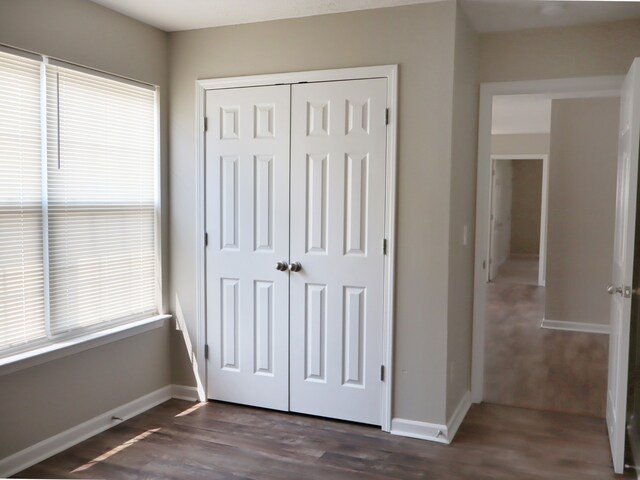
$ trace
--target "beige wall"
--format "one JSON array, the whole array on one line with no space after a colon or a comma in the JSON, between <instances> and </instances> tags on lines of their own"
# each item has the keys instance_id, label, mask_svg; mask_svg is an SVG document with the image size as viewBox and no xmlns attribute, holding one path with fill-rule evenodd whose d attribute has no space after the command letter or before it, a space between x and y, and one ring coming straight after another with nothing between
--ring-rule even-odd
<instances>
[{"instance_id":1,"label":"beige wall","mask_svg":"<svg viewBox=\"0 0 640 480\"><path fill-rule=\"evenodd\" d=\"M513 160L512 165L513 176L512 180L511 207L511 255L538 255L540 251L540 217L542 210L542 160Z\"/></svg>"},{"instance_id":2,"label":"beige wall","mask_svg":"<svg viewBox=\"0 0 640 480\"><path fill-rule=\"evenodd\" d=\"M456 3L449 1L421 5L373 10L173 33L170 38L171 62L171 232L172 309L179 302L192 338L196 338L195 244L196 181L194 88L196 79L267 73L399 63L398 176L395 336L395 369L394 416L442 424L446 420L447 322L448 317L450 206L452 193L450 187L452 145L451 141ZM467 197L473 182L466 177L461 180L465 193L457 222L471 222L472 205ZM475 170L465 152L459 168L474 177ZM470 265L465 257L461 262L461 281L472 281L467 276ZM459 366L461 376L468 385L466 350ZM464 310L459 313L461 322L469 322L466 299ZM474 129L470 127L468 140L475 149ZM173 377L183 379L189 374L176 371ZM176 336L175 346L182 349ZM456 241L460 234L456 225Z\"/></svg>"},{"instance_id":3,"label":"beige wall","mask_svg":"<svg viewBox=\"0 0 640 480\"><path fill-rule=\"evenodd\" d=\"M170 357L168 328L162 328L39 366L0 377L0 459L61 431L168 384L170 380ZM0 43L16 46L125 76L160 85L164 94L168 91L167 34L84 0L1 0L0 5ZM167 131L167 103L165 95L162 102L163 117L162 122L163 132ZM163 167L167 166L167 141L163 145Z\"/></svg>"},{"instance_id":4,"label":"beige wall","mask_svg":"<svg viewBox=\"0 0 640 480\"><path fill-rule=\"evenodd\" d=\"M554 100L552 106L549 200L545 319L604 324L609 322L610 299L605 290L611 278L614 230L619 102L618 98L580 99Z\"/></svg>"},{"instance_id":5,"label":"beige wall","mask_svg":"<svg viewBox=\"0 0 640 480\"><path fill-rule=\"evenodd\" d=\"M512 255L522 254L527 255L538 255L540 247L542 184L543 160L513 160L512 165L511 245L510 251Z\"/></svg>"},{"instance_id":6,"label":"beige wall","mask_svg":"<svg viewBox=\"0 0 640 480\"><path fill-rule=\"evenodd\" d=\"M471 375L471 339L473 308L474 231L475 219L475 194L477 158L478 104L479 95L478 76L478 36L473 30L464 14L458 9L456 21L453 106L453 123L451 167L449 271L449 293L447 327L447 420L451 417L464 394L470 389ZM467 244L463 244L465 225L467 229Z\"/></svg>"},{"instance_id":7,"label":"beige wall","mask_svg":"<svg viewBox=\"0 0 640 480\"><path fill-rule=\"evenodd\" d=\"M480 50L480 81L485 82L525 80L620 74L626 73L635 57L640 56L640 19L561 28L534 29L525 31L485 34L481 35Z\"/></svg>"},{"instance_id":8,"label":"beige wall","mask_svg":"<svg viewBox=\"0 0 640 480\"><path fill-rule=\"evenodd\" d=\"M491 136L491 153L494 155L500 155L521 154L525 155L534 154L548 154L549 148L550 134L497 134Z\"/></svg>"}]
</instances>

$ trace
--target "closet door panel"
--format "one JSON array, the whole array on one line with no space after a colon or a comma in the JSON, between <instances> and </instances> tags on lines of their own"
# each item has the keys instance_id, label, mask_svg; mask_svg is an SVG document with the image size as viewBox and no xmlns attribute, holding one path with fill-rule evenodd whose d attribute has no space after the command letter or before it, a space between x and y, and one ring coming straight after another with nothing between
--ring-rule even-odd
<instances>
[{"instance_id":1,"label":"closet door panel","mask_svg":"<svg viewBox=\"0 0 640 480\"><path fill-rule=\"evenodd\" d=\"M207 91L205 108L208 121L206 136L206 229L209 239L206 251L208 370L208 398L288 411L289 335L289 274L275 269L277 261L287 261L289 257L289 182L290 86L268 86Z\"/></svg>"},{"instance_id":2,"label":"closet door panel","mask_svg":"<svg viewBox=\"0 0 640 480\"><path fill-rule=\"evenodd\" d=\"M291 184L291 262L301 262L302 269L291 273L290 298L290 407L291 411L381 425L381 384L383 305L383 258L382 245L384 233L386 131L385 119L387 79L361 80L292 85Z\"/></svg>"}]
</instances>

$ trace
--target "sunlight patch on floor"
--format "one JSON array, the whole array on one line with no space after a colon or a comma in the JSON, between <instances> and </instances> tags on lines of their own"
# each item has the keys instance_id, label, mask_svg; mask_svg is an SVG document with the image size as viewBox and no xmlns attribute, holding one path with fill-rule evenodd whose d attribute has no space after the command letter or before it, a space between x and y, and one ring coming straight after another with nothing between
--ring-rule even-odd
<instances>
[{"instance_id":1,"label":"sunlight patch on floor","mask_svg":"<svg viewBox=\"0 0 640 480\"><path fill-rule=\"evenodd\" d=\"M158 432L161 428L154 428L146 431L138 435L97 457L72 471L71 473L75 473L87 470L96 464L101 462L122 451L132 445L148 437L154 433Z\"/></svg>"},{"instance_id":2,"label":"sunlight patch on floor","mask_svg":"<svg viewBox=\"0 0 640 480\"><path fill-rule=\"evenodd\" d=\"M200 402L174 416L176 417L180 417L188 415L197 410L203 406L207 404L207 402Z\"/></svg>"}]
</instances>

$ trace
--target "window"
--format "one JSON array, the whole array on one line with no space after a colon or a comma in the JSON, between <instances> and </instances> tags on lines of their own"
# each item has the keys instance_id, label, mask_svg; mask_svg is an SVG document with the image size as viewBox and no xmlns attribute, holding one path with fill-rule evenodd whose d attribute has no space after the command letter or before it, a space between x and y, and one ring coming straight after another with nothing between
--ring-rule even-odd
<instances>
[{"instance_id":1,"label":"window","mask_svg":"<svg viewBox=\"0 0 640 480\"><path fill-rule=\"evenodd\" d=\"M154 88L69 66L61 62L27 58L0 51L0 356L113 325L157 315L159 302L159 275L157 248L157 222L156 93Z\"/></svg>"}]
</instances>

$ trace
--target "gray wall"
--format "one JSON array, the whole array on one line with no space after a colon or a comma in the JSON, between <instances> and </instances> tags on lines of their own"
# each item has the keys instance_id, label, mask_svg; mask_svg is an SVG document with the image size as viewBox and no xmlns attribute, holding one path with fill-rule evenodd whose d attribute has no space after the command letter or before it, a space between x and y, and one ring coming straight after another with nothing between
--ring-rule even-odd
<instances>
[{"instance_id":1,"label":"gray wall","mask_svg":"<svg viewBox=\"0 0 640 480\"><path fill-rule=\"evenodd\" d=\"M279 72L388 64L399 64L399 108L396 297L394 416L442 424L446 419L447 335L449 272L451 177L454 57L456 10L455 1L435 3L172 33L170 37L171 81L171 264L172 278L171 293L172 311L179 304L192 338L196 338L195 244L196 178L194 89L196 79ZM460 221L471 222L473 181L464 178L465 194ZM459 367L462 381L468 389L468 353L465 349ZM460 168L473 178L475 170L465 152ZM471 276L466 277L472 263L465 256L459 269L470 286ZM471 323L467 300L460 314L460 323ZM189 372L175 371L173 378L182 381L189 376ZM474 129L469 127L468 142L475 148ZM184 354L175 353L183 369L187 368ZM184 348L176 334L174 347Z\"/></svg>"},{"instance_id":2,"label":"gray wall","mask_svg":"<svg viewBox=\"0 0 640 480\"><path fill-rule=\"evenodd\" d=\"M170 380L170 351L168 328L162 328L49 363L0 377L0 459L77 424L168 384ZM162 132L167 133L168 36L163 32L84 0L1 0L0 5L0 43L30 50L159 85L165 94L162 98ZM162 162L166 172L167 163L167 143L164 135Z\"/></svg>"},{"instance_id":3,"label":"gray wall","mask_svg":"<svg viewBox=\"0 0 640 480\"><path fill-rule=\"evenodd\" d=\"M475 206L477 155L478 107L479 94L478 75L478 37L471 27L465 15L458 9L456 21L453 106L453 123L451 165L449 272L449 293L447 324L447 391L446 418L450 418L465 393L470 390L471 374L471 341L473 305ZM467 242L464 246L464 230L467 226Z\"/></svg>"},{"instance_id":4,"label":"gray wall","mask_svg":"<svg viewBox=\"0 0 640 480\"><path fill-rule=\"evenodd\" d=\"M540 244L541 211L543 164L542 160L513 160L512 165L512 173L511 246L510 250L512 255L539 255Z\"/></svg>"},{"instance_id":5,"label":"gray wall","mask_svg":"<svg viewBox=\"0 0 640 480\"><path fill-rule=\"evenodd\" d=\"M615 209L619 98L552 100L549 184L549 204L547 254L546 299L545 319L600 324L609 324L610 299L605 290L611 279Z\"/></svg>"},{"instance_id":6,"label":"gray wall","mask_svg":"<svg viewBox=\"0 0 640 480\"><path fill-rule=\"evenodd\" d=\"M550 134L497 134L492 136L491 141L491 153L495 155L526 154L549 154L549 148Z\"/></svg>"},{"instance_id":7,"label":"gray wall","mask_svg":"<svg viewBox=\"0 0 640 480\"><path fill-rule=\"evenodd\" d=\"M533 29L525 31L487 34L481 35L480 48L480 81L484 82L525 80L619 74L626 73L635 57L640 55L640 19L560 28Z\"/></svg>"}]
</instances>

